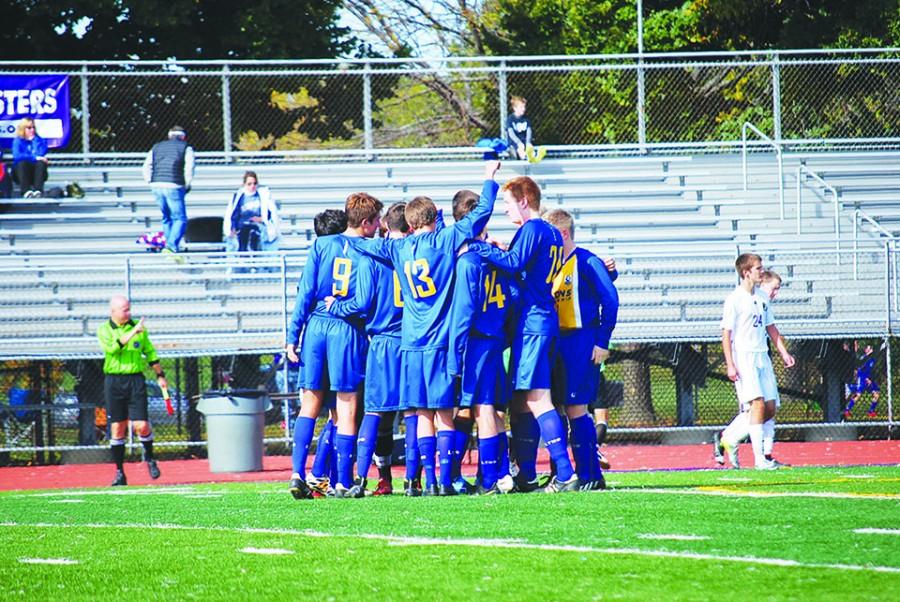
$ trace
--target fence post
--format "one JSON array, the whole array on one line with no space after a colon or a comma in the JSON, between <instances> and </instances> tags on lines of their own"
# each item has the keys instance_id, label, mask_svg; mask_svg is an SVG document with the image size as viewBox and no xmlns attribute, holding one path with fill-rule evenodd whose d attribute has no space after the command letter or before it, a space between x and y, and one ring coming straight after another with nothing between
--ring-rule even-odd
<instances>
[{"instance_id":1,"label":"fence post","mask_svg":"<svg viewBox=\"0 0 900 602\"><path fill-rule=\"evenodd\" d=\"M288 300L287 287L287 266L286 255L281 254L281 276L282 316L282 342L287 341L288 323L288 311L287 304ZM290 439L291 435L291 424L288 407L288 400L285 398L282 402L282 413L284 417L284 435L286 439ZM285 387L285 394L291 391L289 362L287 355L283 353L283 372Z\"/></svg>"},{"instance_id":2,"label":"fence post","mask_svg":"<svg viewBox=\"0 0 900 602\"><path fill-rule=\"evenodd\" d=\"M82 116L82 154L84 162L89 162L88 156L90 152L90 116L89 97L88 74L88 69L87 65L83 65L81 71L81 94Z\"/></svg>"},{"instance_id":3,"label":"fence post","mask_svg":"<svg viewBox=\"0 0 900 602\"><path fill-rule=\"evenodd\" d=\"M637 74L637 106L638 128L638 141L641 154L646 153L646 128L645 105L645 85L643 63L643 58L641 53L638 57Z\"/></svg>"},{"instance_id":4,"label":"fence post","mask_svg":"<svg viewBox=\"0 0 900 602\"><path fill-rule=\"evenodd\" d=\"M776 50L772 56L772 97L773 107L774 137L776 142L781 143L782 135L782 125L781 102L780 91L781 87L780 76L780 55Z\"/></svg>"},{"instance_id":5,"label":"fence post","mask_svg":"<svg viewBox=\"0 0 900 602\"><path fill-rule=\"evenodd\" d=\"M364 136L364 148L367 150L373 150L372 106L371 81L371 65L369 59L364 62L363 79L363 114Z\"/></svg>"},{"instance_id":6,"label":"fence post","mask_svg":"<svg viewBox=\"0 0 900 602\"><path fill-rule=\"evenodd\" d=\"M231 153L233 145L231 123L231 117L230 74L229 64L225 64L222 68L222 74L221 78L223 134L223 150L226 162L231 162Z\"/></svg>"},{"instance_id":7,"label":"fence post","mask_svg":"<svg viewBox=\"0 0 900 602\"><path fill-rule=\"evenodd\" d=\"M508 117L508 98L507 81L506 60L501 60L499 64L498 83L498 101L500 121L499 126L500 130L499 137L506 140L506 124Z\"/></svg>"},{"instance_id":8,"label":"fence post","mask_svg":"<svg viewBox=\"0 0 900 602\"><path fill-rule=\"evenodd\" d=\"M125 271L126 280L125 284L126 298L131 299L132 293L132 282L131 273L132 271L131 258L126 256Z\"/></svg>"}]
</instances>

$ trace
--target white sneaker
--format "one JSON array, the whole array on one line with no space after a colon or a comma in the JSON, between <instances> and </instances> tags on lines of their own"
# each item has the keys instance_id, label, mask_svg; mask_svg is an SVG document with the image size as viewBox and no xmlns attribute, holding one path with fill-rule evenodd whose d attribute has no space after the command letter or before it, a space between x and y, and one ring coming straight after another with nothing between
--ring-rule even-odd
<instances>
[{"instance_id":1,"label":"white sneaker","mask_svg":"<svg viewBox=\"0 0 900 602\"><path fill-rule=\"evenodd\" d=\"M761 464L757 463L755 466L756 470L776 470L780 467L773 461L765 460Z\"/></svg>"},{"instance_id":2,"label":"white sneaker","mask_svg":"<svg viewBox=\"0 0 900 602\"><path fill-rule=\"evenodd\" d=\"M740 468L740 464L738 456L738 445L732 445L724 439L721 440L721 445L725 452L728 458L731 463L733 468L738 469Z\"/></svg>"}]
</instances>

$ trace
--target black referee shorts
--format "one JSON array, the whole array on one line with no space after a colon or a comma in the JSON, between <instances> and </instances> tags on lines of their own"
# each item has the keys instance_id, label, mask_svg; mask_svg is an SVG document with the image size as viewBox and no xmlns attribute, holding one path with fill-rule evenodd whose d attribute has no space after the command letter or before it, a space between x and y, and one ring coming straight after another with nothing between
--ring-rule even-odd
<instances>
[{"instance_id":1,"label":"black referee shorts","mask_svg":"<svg viewBox=\"0 0 900 602\"><path fill-rule=\"evenodd\" d=\"M118 374L107 374L105 378L104 391L109 422L121 422L129 419L133 421L148 421L148 404L146 386L143 373L122 375Z\"/></svg>"}]
</instances>

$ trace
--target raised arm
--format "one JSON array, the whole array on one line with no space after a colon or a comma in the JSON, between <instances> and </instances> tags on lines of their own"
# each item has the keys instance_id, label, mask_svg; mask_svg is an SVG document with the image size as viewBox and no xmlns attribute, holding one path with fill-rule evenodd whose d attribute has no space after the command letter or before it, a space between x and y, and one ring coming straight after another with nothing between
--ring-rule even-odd
<instances>
[{"instance_id":1,"label":"raised arm","mask_svg":"<svg viewBox=\"0 0 900 602\"><path fill-rule=\"evenodd\" d=\"M454 252L459 250L466 241L479 235L485 228L489 219L492 214L499 187L493 178L500 167L500 161L486 161L485 166L485 179L479 200L475 207L470 212L451 227L443 229L439 234L444 242L449 238Z\"/></svg>"}]
</instances>

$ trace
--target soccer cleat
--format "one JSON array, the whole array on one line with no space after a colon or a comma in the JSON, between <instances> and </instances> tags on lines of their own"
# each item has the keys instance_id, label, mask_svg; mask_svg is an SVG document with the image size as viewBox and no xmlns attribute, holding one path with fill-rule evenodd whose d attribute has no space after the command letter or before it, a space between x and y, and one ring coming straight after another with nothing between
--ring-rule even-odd
<instances>
[{"instance_id":1,"label":"soccer cleat","mask_svg":"<svg viewBox=\"0 0 900 602\"><path fill-rule=\"evenodd\" d=\"M314 497L313 493L305 481L299 478L295 478L290 481L289 490L294 499L300 500L301 499L310 499Z\"/></svg>"},{"instance_id":2,"label":"soccer cleat","mask_svg":"<svg viewBox=\"0 0 900 602\"><path fill-rule=\"evenodd\" d=\"M869 411L866 415L870 418L875 418L877 417L877 413L874 411Z\"/></svg>"},{"instance_id":3,"label":"soccer cleat","mask_svg":"<svg viewBox=\"0 0 900 602\"><path fill-rule=\"evenodd\" d=\"M429 486L425 486L422 490L421 495L428 497L439 496L440 494L437 484L434 484Z\"/></svg>"},{"instance_id":4,"label":"soccer cleat","mask_svg":"<svg viewBox=\"0 0 900 602\"><path fill-rule=\"evenodd\" d=\"M471 483L463 477L459 477L453 482L453 486L457 493L461 495L470 495L474 494L476 490L476 486Z\"/></svg>"},{"instance_id":5,"label":"soccer cleat","mask_svg":"<svg viewBox=\"0 0 900 602\"><path fill-rule=\"evenodd\" d=\"M511 475L506 475L496 481L496 486L500 493L505 494L512 493L515 489L516 485L514 480Z\"/></svg>"},{"instance_id":6,"label":"soccer cleat","mask_svg":"<svg viewBox=\"0 0 900 602\"><path fill-rule=\"evenodd\" d=\"M498 495L503 494L499 488L497 482L491 487L486 489L482 485L478 485L476 489L476 495L482 496L489 495Z\"/></svg>"},{"instance_id":7,"label":"soccer cleat","mask_svg":"<svg viewBox=\"0 0 900 602\"><path fill-rule=\"evenodd\" d=\"M405 478L404 483L404 495L408 497L417 497L422 495L423 493L420 483L418 479L410 480Z\"/></svg>"},{"instance_id":8,"label":"soccer cleat","mask_svg":"<svg viewBox=\"0 0 900 602\"><path fill-rule=\"evenodd\" d=\"M597 491L606 490L607 488L605 479L602 474L599 479L592 481L594 485L592 490Z\"/></svg>"},{"instance_id":9,"label":"soccer cleat","mask_svg":"<svg viewBox=\"0 0 900 602\"><path fill-rule=\"evenodd\" d=\"M738 454L738 444L732 445L725 439L720 440L721 445L727 456L733 468L738 469L740 468L740 464Z\"/></svg>"},{"instance_id":10,"label":"soccer cleat","mask_svg":"<svg viewBox=\"0 0 900 602\"><path fill-rule=\"evenodd\" d=\"M379 496L392 495L393 489L391 480L387 479L379 479L376 488L372 493L373 496Z\"/></svg>"},{"instance_id":11,"label":"soccer cleat","mask_svg":"<svg viewBox=\"0 0 900 602\"><path fill-rule=\"evenodd\" d=\"M515 491L522 493L531 493L540 490L541 488L538 478L530 481L526 481L519 476L521 475L517 475L515 482Z\"/></svg>"},{"instance_id":12,"label":"soccer cleat","mask_svg":"<svg viewBox=\"0 0 900 602\"><path fill-rule=\"evenodd\" d=\"M306 483L312 492L314 497L324 497L334 493L332 488L328 477L317 477L309 473L306 478ZM317 493L321 495L314 495Z\"/></svg>"},{"instance_id":13,"label":"soccer cleat","mask_svg":"<svg viewBox=\"0 0 900 602\"><path fill-rule=\"evenodd\" d=\"M606 470L610 469L611 465L609 461L605 455L601 452L599 444L597 447L597 455L598 459L601 469Z\"/></svg>"},{"instance_id":14,"label":"soccer cleat","mask_svg":"<svg viewBox=\"0 0 900 602\"><path fill-rule=\"evenodd\" d=\"M152 459L147 461L148 468L149 474L152 479L158 479L161 475L161 473L156 460Z\"/></svg>"},{"instance_id":15,"label":"soccer cleat","mask_svg":"<svg viewBox=\"0 0 900 602\"><path fill-rule=\"evenodd\" d=\"M773 458L767 458L767 463L771 464L776 468L787 468L791 467L789 464L783 463Z\"/></svg>"},{"instance_id":16,"label":"soccer cleat","mask_svg":"<svg viewBox=\"0 0 900 602\"><path fill-rule=\"evenodd\" d=\"M437 495L442 497L455 496L459 494L453 485L448 486L444 485L438 485L437 488Z\"/></svg>"},{"instance_id":17,"label":"soccer cleat","mask_svg":"<svg viewBox=\"0 0 900 602\"><path fill-rule=\"evenodd\" d=\"M345 488L342 484L338 483L333 488L335 498L351 498L355 496L351 495L352 488Z\"/></svg>"},{"instance_id":18,"label":"soccer cleat","mask_svg":"<svg viewBox=\"0 0 900 602\"><path fill-rule=\"evenodd\" d=\"M761 463L756 463L755 468L757 470L776 470L780 467L773 461L765 460Z\"/></svg>"},{"instance_id":19,"label":"soccer cleat","mask_svg":"<svg viewBox=\"0 0 900 602\"><path fill-rule=\"evenodd\" d=\"M552 494L569 492L574 491L578 491L580 487L580 481L576 475L572 475L568 481L561 481L555 476L551 479L549 483L543 490L544 493Z\"/></svg>"},{"instance_id":20,"label":"soccer cleat","mask_svg":"<svg viewBox=\"0 0 900 602\"><path fill-rule=\"evenodd\" d=\"M112 487L119 486L127 486L127 480L124 471L120 470L117 470L115 476L114 480L111 484Z\"/></svg>"},{"instance_id":21,"label":"soccer cleat","mask_svg":"<svg viewBox=\"0 0 900 602\"><path fill-rule=\"evenodd\" d=\"M714 459L717 464L723 466L725 462L724 451L723 446L721 442L721 434L719 431L715 431L713 435Z\"/></svg>"},{"instance_id":22,"label":"soccer cleat","mask_svg":"<svg viewBox=\"0 0 900 602\"><path fill-rule=\"evenodd\" d=\"M851 412L848 410L847 410L843 412L843 420L845 421L849 420L851 416Z\"/></svg>"},{"instance_id":23,"label":"soccer cleat","mask_svg":"<svg viewBox=\"0 0 900 602\"><path fill-rule=\"evenodd\" d=\"M366 493L366 487L367 483L366 479L362 478L358 478L350 488L349 488L347 497L354 498L361 498L365 497Z\"/></svg>"}]
</instances>

